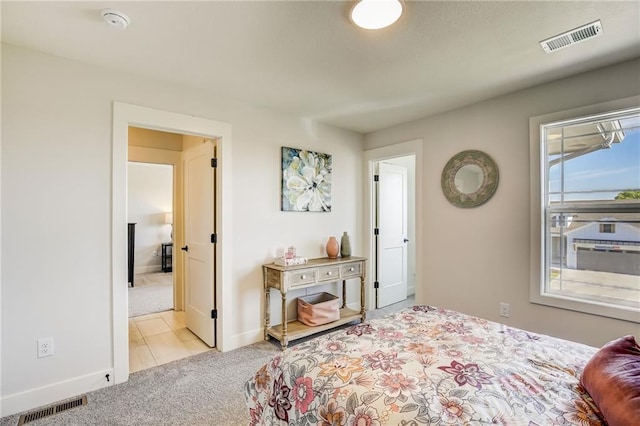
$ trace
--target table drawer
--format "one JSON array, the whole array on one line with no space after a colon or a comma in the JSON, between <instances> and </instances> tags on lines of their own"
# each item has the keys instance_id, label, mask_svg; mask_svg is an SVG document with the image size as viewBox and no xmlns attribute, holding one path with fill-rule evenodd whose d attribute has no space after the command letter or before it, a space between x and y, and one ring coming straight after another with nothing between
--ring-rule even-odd
<instances>
[{"instance_id":1,"label":"table drawer","mask_svg":"<svg viewBox=\"0 0 640 426\"><path fill-rule=\"evenodd\" d=\"M318 268L318 281L335 281L340 279L340 269L337 265L335 266L329 266Z\"/></svg>"},{"instance_id":2,"label":"table drawer","mask_svg":"<svg viewBox=\"0 0 640 426\"><path fill-rule=\"evenodd\" d=\"M308 284L314 283L316 280L315 273L315 269L302 269L294 271L287 272L288 282L288 286L291 288Z\"/></svg>"},{"instance_id":3,"label":"table drawer","mask_svg":"<svg viewBox=\"0 0 640 426\"><path fill-rule=\"evenodd\" d=\"M354 263L341 266L341 274L342 278L356 277L361 276L362 272L362 263L360 262L356 262L358 263Z\"/></svg>"}]
</instances>

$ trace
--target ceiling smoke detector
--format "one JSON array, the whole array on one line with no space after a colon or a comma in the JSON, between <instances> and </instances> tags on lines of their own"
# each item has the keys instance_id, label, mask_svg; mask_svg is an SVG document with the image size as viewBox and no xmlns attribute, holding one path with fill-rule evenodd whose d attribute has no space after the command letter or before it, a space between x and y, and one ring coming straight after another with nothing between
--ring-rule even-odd
<instances>
[{"instance_id":1,"label":"ceiling smoke detector","mask_svg":"<svg viewBox=\"0 0 640 426\"><path fill-rule=\"evenodd\" d=\"M600 20L598 20L574 29L539 42L542 48L547 53L558 50L598 36L602 34L602 25Z\"/></svg>"},{"instance_id":2,"label":"ceiling smoke detector","mask_svg":"<svg viewBox=\"0 0 640 426\"><path fill-rule=\"evenodd\" d=\"M128 16L122 12L114 9L104 9L100 12L103 18L109 25L121 29L125 29L129 25L130 21Z\"/></svg>"}]
</instances>

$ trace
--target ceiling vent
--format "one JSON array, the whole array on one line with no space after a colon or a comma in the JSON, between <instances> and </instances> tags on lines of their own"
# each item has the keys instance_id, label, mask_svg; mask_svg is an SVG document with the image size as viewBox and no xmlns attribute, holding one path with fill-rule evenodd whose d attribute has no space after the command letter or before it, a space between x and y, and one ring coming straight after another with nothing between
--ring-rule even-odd
<instances>
[{"instance_id":1,"label":"ceiling vent","mask_svg":"<svg viewBox=\"0 0 640 426\"><path fill-rule=\"evenodd\" d=\"M598 36L602 33L602 23L598 20L542 41L540 43L543 50L548 53L561 49Z\"/></svg>"}]
</instances>

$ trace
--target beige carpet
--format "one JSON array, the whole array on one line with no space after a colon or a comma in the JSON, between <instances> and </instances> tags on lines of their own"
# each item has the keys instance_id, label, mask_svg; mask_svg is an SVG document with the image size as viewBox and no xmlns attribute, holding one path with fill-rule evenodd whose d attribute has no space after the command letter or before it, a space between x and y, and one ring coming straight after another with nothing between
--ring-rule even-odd
<instances>
[{"instance_id":1,"label":"beige carpet","mask_svg":"<svg viewBox=\"0 0 640 426\"><path fill-rule=\"evenodd\" d=\"M200 426L247 426L248 418L243 396L243 385L263 364L280 351L278 346L265 341L225 353L211 351L131 374L128 382L101 389L87 394L88 405L78 407L29 423L29 426L53 425L58 426ZM0 426L17 426L19 414L0 419Z\"/></svg>"},{"instance_id":2,"label":"beige carpet","mask_svg":"<svg viewBox=\"0 0 640 426\"><path fill-rule=\"evenodd\" d=\"M281 351L278 342L261 342L224 353L215 350L131 374L128 382L87 393L88 404L28 424L35 426L49 425L64 426L162 426L166 425L213 426L246 426L249 421L243 395L243 384L266 362ZM415 304L412 296L405 301L369 313L368 318L376 318ZM0 426L17 426L18 414L0 419Z\"/></svg>"},{"instance_id":3,"label":"beige carpet","mask_svg":"<svg viewBox=\"0 0 640 426\"><path fill-rule=\"evenodd\" d=\"M134 317L173 309L173 290L172 273L154 272L150 273L138 274L134 276L134 287L129 287L128 291L129 295L129 317Z\"/></svg>"}]
</instances>

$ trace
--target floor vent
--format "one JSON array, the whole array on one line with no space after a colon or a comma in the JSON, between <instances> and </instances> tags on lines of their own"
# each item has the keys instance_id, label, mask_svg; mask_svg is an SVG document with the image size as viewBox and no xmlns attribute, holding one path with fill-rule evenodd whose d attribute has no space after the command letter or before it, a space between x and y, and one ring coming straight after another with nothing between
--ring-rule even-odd
<instances>
[{"instance_id":1,"label":"floor vent","mask_svg":"<svg viewBox=\"0 0 640 426\"><path fill-rule=\"evenodd\" d=\"M602 26L600 20L596 21L547 39L540 42L540 44L544 51L548 53L567 47L571 46L583 41L593 38L602 34Z\"/></svg>"},{"instance_id":2,"label":"floor vent","mask_svg":"<svg viewBox=\"0 0 640 426\"><path fill-rule=\"evenodd\" d=\"M87 405L87 399L86 395L79 398L61 403L56 405L43 408L33 412L21 415L19 419L18 426L31 422L65 411L76 407L81 406Z\"/></svg>"}]
</instances>

